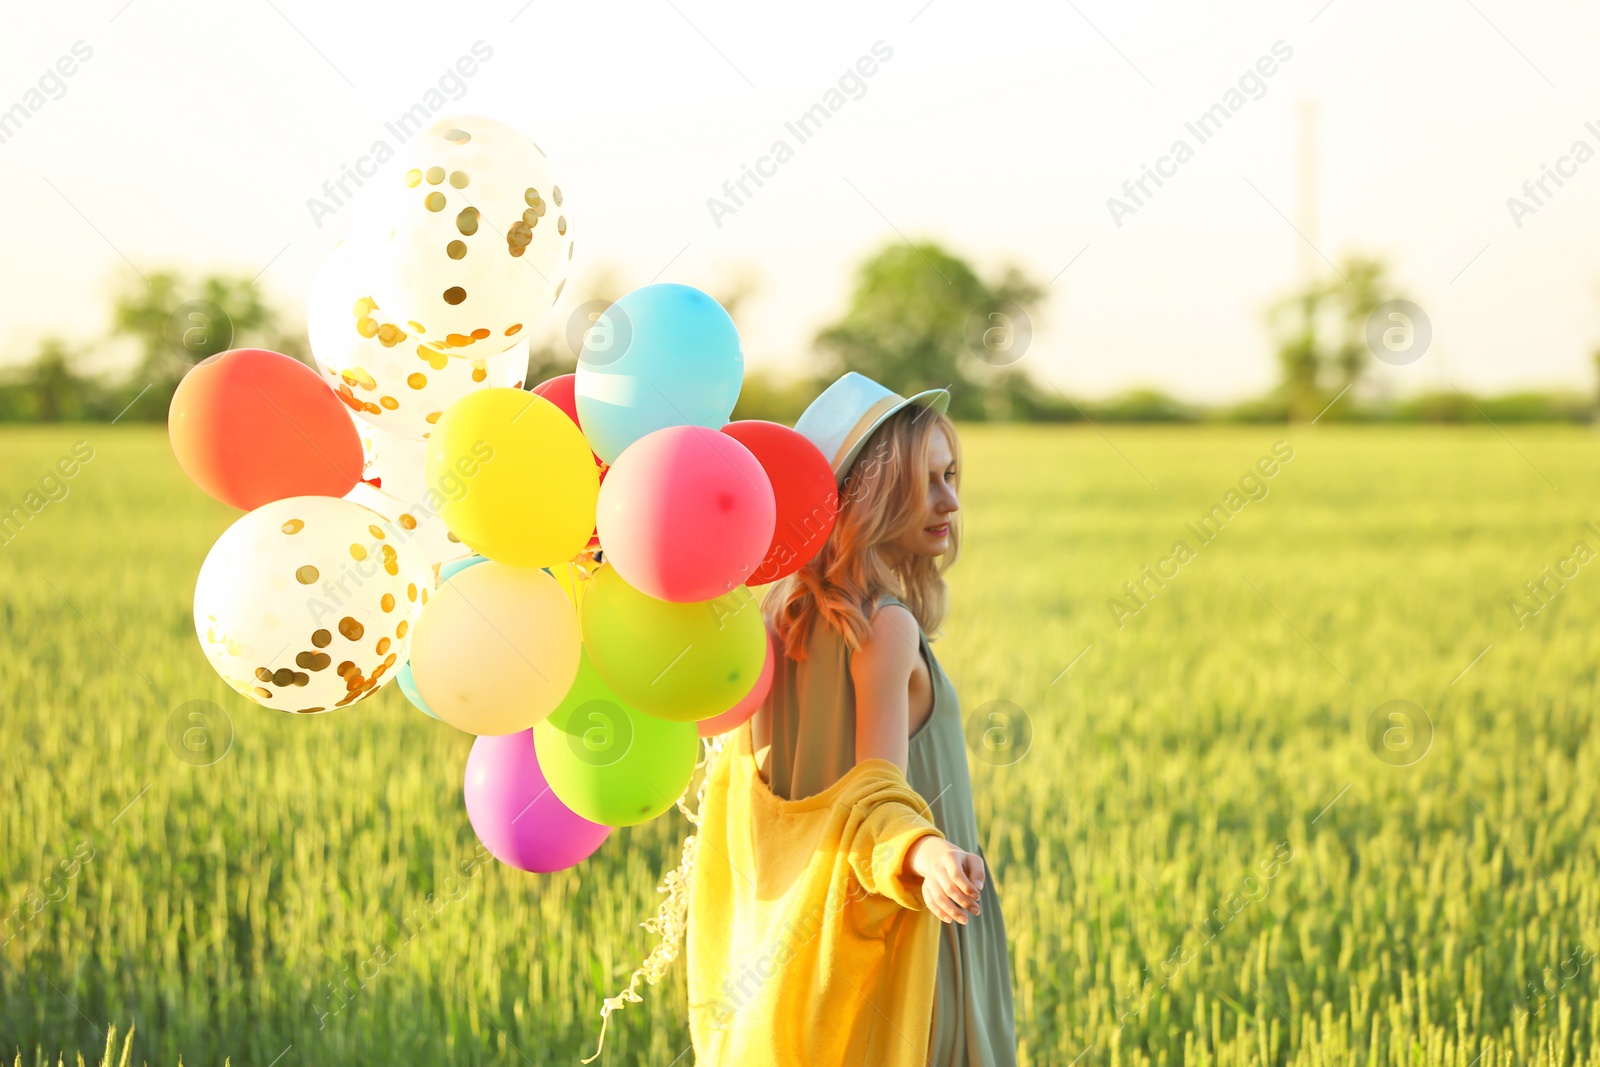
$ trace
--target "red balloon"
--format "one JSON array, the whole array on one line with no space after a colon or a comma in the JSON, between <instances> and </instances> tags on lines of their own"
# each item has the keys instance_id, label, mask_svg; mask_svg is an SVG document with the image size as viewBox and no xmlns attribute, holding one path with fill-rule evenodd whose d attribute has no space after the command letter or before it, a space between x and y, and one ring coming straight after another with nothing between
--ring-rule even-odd
<instances>
[{"instance_id":1,"label":"red balloon","mask_svg":"<svg viewBox=\"0 0 1600 1067\"><path fill-rule=\"evenodd\" d=\"M811 560L824 546L835 524L839 503L835 477L827 459L806 437L780 424L757 420L730 422L721 429L752 452L770 478L776 502L777 519L772 542L765 558L746 582L752 586L770 583L794 572Z\"/></svg>"},{"instance_id":2,"label":"red balloon","mask_svg":"<svg viewBox=\"0 0 1600 1067\"><path fill-rule=\"evenodd\" d=\"M169 434L178 462L193 481L213 497L236 508L251 510L275 500L301 495L344 496L362 477L362 447L354 424L339 398L313 369L285 355L262 349L234 349L213 356L192 368L180 382L169 407Z\"/></svg>"},{"instance_id":3,"label":"red balloon","mask_svg":"<svg viewBox=\"0 0 1600 1067\"><path fill-rule=\"evenodd\" d=\"M585 549L600 547L600 543L598 532L598 526L597 524ZM603 487L606 475L610 468L602 462L600 467L599 478L600 483Z\"/></svg>"},{"instance_id":4,"label":"red balloon","mask_svg":"<svg viewBox=\"0 0 1600 1067\"><path fill-rule=\"evenodd\" d=\"M582 430L577 411L575 399L575 374L564 374L549 379L533 387L531 391L549 400L559 408ZM604 466L598 455L593 455L597 465Z\"/></svg>"}]
</instances>

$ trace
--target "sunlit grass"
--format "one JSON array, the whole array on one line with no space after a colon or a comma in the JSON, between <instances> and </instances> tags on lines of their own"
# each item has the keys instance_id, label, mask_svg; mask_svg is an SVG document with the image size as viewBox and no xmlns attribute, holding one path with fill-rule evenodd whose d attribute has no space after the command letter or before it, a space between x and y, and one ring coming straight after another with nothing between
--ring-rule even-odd
<instances>
[{"instance_id":1,"label":"sunlit grass","mask_svg":"<svg viewBox=\"0 0 1600 1067\"><path fill-rule=\"evenodd\" d=\"M1600 1044L1592 953L1600 953L1595 706L1600 567L1583 566L1522 629L1507 602L1584 542L1600 552L1599 453L1590 433L1569 429L1396 430L1320 427L1199 429L970 428L965 431L966 556L952 573L954 611L936 649L969 712L1001 699L1025 711L1032 748L1009 767L972 760L979 819L1010 931L1020 1040L1028 1064L1414 1064L1582 1063ZM86 427L0 435L0 511L24 496L81 439L95 454L0 553L0 621L6 636L0 711L0 1050L97 1057L111 1025L137 1025L132 1062L347 1064L381 1062L570 1064L593 1050L600 999L618 989L651 941L639 927L687 824L676 814L614 836L575 872L536 877L482 864L459 797L469 739L419 715L392 690L336 715L292 719L247 704L210 673L193 635L189 603L200 560L232 515L182 478L158 430ZM668 1065L688 1046L681 971L613 1018L602 1063ZM1417 704L1435 729L1428 753L1409 767L1382 762L1368 745L1368 717L1391 699ZM233 747L212 767L180 761L167 734L180 707L211 700L231 716ZM1295 451L1208 544L1187 530L1281 439ZM1181 540L1193 553L1132 615L1107 606Z\"/></svg>"}]
</instances>

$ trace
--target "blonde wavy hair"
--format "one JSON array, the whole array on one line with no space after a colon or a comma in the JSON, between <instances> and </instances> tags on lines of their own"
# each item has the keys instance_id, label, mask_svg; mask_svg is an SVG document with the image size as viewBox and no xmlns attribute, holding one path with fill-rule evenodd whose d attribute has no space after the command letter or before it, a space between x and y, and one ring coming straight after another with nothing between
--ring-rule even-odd
<instances>
[{"instance_id":1,"label":"blonde wavy hair","mask_svg":"<svg viewBox=\"0 0 1600 1067\"><path fill-rule=\"evenodd\" d=\"M939 558L888 552L889 543L925 522L929 452L935 429L943 430L955 461L957 490L960 476L960 446L953 422L943 412L908 404L876 429L854 461L840 490L836 524L822 550L801 569L771 585L763 599L762 612L791 660L803 660L815 625L819 620L841 635L852 650L858 649L869 633L877 596L888 591L904 602L927 634L935 634L945 617L948 596L943 575L958 558L960 542L959 513L951 519L949 548Z\"/></svg>"}]
</instances>

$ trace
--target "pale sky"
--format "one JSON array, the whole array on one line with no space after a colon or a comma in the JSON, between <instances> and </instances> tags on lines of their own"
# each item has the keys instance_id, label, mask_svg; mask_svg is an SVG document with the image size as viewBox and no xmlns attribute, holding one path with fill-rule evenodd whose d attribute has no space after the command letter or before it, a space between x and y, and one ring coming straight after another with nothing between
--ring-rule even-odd
<instances>
[{"instance_id":1,"label":"pale sky","mask_svg":"<svg viewBox=\"0 0 1600 1067\"><path fill-rule=\"evenodd\" d=\"M0 43L0 110L44 103L0 145L0 192L6 205L0 351L17 357L50 332L87 343L103 334L106 294L123 264L262 272L259 283L300 317L315 268L350 225L348 209L315 223L306 202L387 134L384 123L424 99L474 46L493 51L436 114L484 113L526 131L554 161L573 211L577 276L543 328L558 332L595 273L609 267L629 289L658 277L714 290L750 270L761 286L737 316L751 365L781 368L805 359L813 332L843 309L854 264L888 240L935 238L987 271L1013 261L1051 287L1023 367L1071 392L1096 396L1147 383L1204 401L1257 393L1276 377L1262 315L1269 300L1295 284L1299 260L1296 115L1311 98L1320 116L1316 249L1331 260L1356 250L1387 256L1402 287L1433 319L1434 347L1414 366L1380 369L1390 388L1591 385L1600 313L1600 158L1562 164L1568 175L1518 227L1506 202L1582 142L1600 151L1600 12L1574 2L1519 6L1506 0L1298 0L1212 5L1075 0L1057 4L926 2L785 5L666 0L613 3L350 4L304 0L96 0L92 3L15 5ZM1277 43L1291 52L1214 137L1202 144L1183 126L1218 102ZM1106 203L1183 137L1194 152L1119 229ZM716 221L706 203L783 138L794 152L737 211ZM877 45L881 59L819 132L801 145L784 124L819 102ZM77 47L92 53L58 81L46 74Z\"/></svg>"}]
</instances>

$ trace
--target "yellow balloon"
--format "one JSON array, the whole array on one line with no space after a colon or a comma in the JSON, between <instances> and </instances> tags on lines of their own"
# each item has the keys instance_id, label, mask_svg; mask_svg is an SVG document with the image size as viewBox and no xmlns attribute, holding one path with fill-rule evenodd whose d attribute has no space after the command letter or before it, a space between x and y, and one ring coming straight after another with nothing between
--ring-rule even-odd
<instances>
[{"instance_id":1,"label":"yellow balloon","mask_svg":"<svg viewBox=\"0 0 1600 1067\"><path fill-rule=\"evenodd\" d=\"M609 564L597 569L579 607L584 647L599 677L626 702L649 715L683 723L716 716L734 705L752 688L765 663L767 634L759 607L747 586L710 601L679 603L654 599L628 585Z\"/></svg>"},{"instance_id":2,"label":"yellow balloon","mask_svg":"<svg viewBox=\"0 0 1600 1067\"><path fill-rule=\"evenodd\" d=\"M441 416L427 443L426 470L428 490L448 528L465 544L490 559L520 567L552 567L565 562L584 549L594 528L599 479L588 444L575 424L548 399L518 389L493 388L473 393L452 404Z\"/></svg>"},{"instance_id":3,"label":"yellow balloon","mask_svg":"<svg viewBox=\"0 0 1600 1067\"><path fill-rule=\"evenodd\" d=\"M504 735L526 730L549 715L564 700L577 675L582 650L576 611L556 581L543 570L511 567L491 560L459 571L432 596L415 627L409 656L413 678L428 707L442 720L466 732L479 735Z\"/></svg>"}]
</instances>

